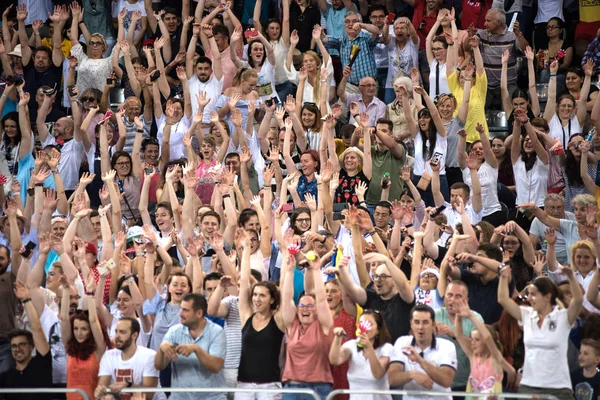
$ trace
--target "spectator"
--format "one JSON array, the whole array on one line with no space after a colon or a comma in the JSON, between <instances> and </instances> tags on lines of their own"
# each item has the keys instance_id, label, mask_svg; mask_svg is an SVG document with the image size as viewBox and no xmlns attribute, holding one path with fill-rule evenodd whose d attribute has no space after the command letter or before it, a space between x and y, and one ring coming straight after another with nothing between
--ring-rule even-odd
<instances>
[{"instance_id":1,"label":"spectator","mask_svg":"<svg viewBox=\"0 0 600 400\"><path fill-rule=\"evenodd\" d=\"M385 99L385 90L389 63L387 45L383 41L383 32L388 32L389 35L394 34L394 23L388 19L388 13L385 6L378 4L373 4L369 10L369 21L379 28L380 32L379 41L374 50L375 61L377 68L378 97L381 99ZM341 76L335 81L339 83ZM341 69L341 61L340 63L340 71Z\"/></svg>"},{"instance_id":2,"label":"spectator","mask_svg":"<svg viewBox=\"0 0 600 400\"><path fill-rule=\"evenodd\" d=\"M153 388L157 387L159 373L154 366L155 351L136 344L140 330L140 323L134 318L124 317L117 323L115 340L115 349L106 351L100 362L100 367L98 375L98 385L94 392L96 397L102 396L108 391L118 394L122 389L132 387ZM121 394L120 397L131 398L129 394ZM148 393L145 397L150 400L152 393Z\"/></svg>"},{"instance_id":3,"label":"spectator","mask_svg":"<svg viewBox=\"0 0 600 400\"><path fill-rule=\"evenodd\" d=\"M289 12L290 14L290 30L297 32L299 39L297 46L298 50L303 53L311 49L311 33L314 26L320 24L321 20L321 14L318 6L314 4L309 0L299 0L291 3ZM296 46L289 48L292 52Z\"/></svg>"},{"instance_id":4,"label":"spectator","mask_svg":"<svg viewBox=\"0 0 600 400\"><path fill-rule=\"evenodd\" d=\"M347 82L351 85L347 88L349 92L354 93L358 92L358 85L361 79L368 77L375 77L377 73L377 69L374 54L374 49L379 39L379 29L375 25L362 23L362 17L358 12L350 11L345 14L344 21L346 36L335 36L328 34L324 42L327 48L337 49L340 52L340 56L343 68L350 65L351 59L354 59L353 68ZM353 46L358 46L360 50L357 55L351 55Z\"/></svg>"},{"instance_id":5,"label":"spectator","mask_svg":"<svg viewBox=\"0 0 600 400\"><path fill-rule=\"evenodd\" d=\"M181 323L171 327L166 334L154 358L154 365L158 370L162 370L172 363L172 387L176 388L191 387L196 387L200 384L206 387L224 387L225 381L222 371L226 348L225 336L221 327L206 319L207 302L203 296L191 293L184 296L180 306L180 313ZM224 399L225 395L221 393L210 395L205 395L204 398ZM173 393L172 396L176 398L188 398L195 395L186 395L182 393ZM190 360L191 355L195 356Z\"/></svg>"},{"instance_id":6,"label":"spectator","mask_svg":"<svg viewBox=\"0 0 600 400\"><path fill-rule=\"evenodd\" d=\"M387 57L390 61L385 86L385 103L390 104L394 99L394 92L397 86L396 81L401 73L407 76L412 74L412 70L419 67L418 47L419 41L417 34L414 27L408 18L402 17L393 22L393 37L384 29L381 40L387 48ZM408 90L411 94L413 90Z\"/></svg>"},{"instance_id":7,"label":"spectator","mask_svg":"<svg viewBox=\"0 0 600 400\"><path fill-rule=\"evenodd\" d=\"M343 77L338 86L337 93L340 100L352 113L349 123L357 125L356 115L365 111L368 115L368 126L375 126L377 120L385 117L386 109L386 104L376 97L378 84L374 77L366 77L361 79L358 85L359 94L350 93L346 93L346 85L353 69L348 66L344 69ZM352 103L358 104L358 112L352 110Z\"/></svg>"},{"instance_id":8,"label":"spectator","mask_svg":"<svg viewBox=\"0 0 600 400\"><path fill-rule=\"evenodd\" d=\"M411 329L414 335L402 336L395 343L389 373L391 387L404 386L406 390L424 390L428 388L433 391L451 393L450 387L457 369L457 361L455 348L451 342L445 339L435 337L434 333L435 321L435 312L427 305L417 305L410 311L410 321ZM404 396L408 400L418 398L418 396ZM451 399L451 395L447 397L439 396L444 399Z\"/></svg>"},{"instance_id":9,"label":"spectator","mask_svg":"<svg viewBox=\"0 0 600 400\"><path fill-rule=\"evenodd\" d=\"M508 69L507 81L508 85L508 91L512 94L516 88L516 83L517 75L516 66L517 48L524 52L528 45L527 41L518 28L518 22L515 22L514 31L509 31L505 24L505 16L503 11L494 8L487 11L485 19L485 29L479 29L476 34L480 39L480 43L470 43L472 47L479 46L486 72L487 80L489 87L488 94L486 98L486 109L491 109L502 105L497 101L501 99L500 92L500 78L502 67L502 56L505 50L509 50Z\"/></svg>"},{"instance_id":10,"label":"spectator","mask_svg":"<svg viewBox=\"0 0 600 400\"><path fill-rule=\"evenodd\" d=\"M580 399L582 391L589 391L591 387L593 396L600 392L600 384L598 377L597 365L596 361L600 362L600 345L597 340L591 339L584 339L581 343L579 358L579 368L576 370L571 372L571 379L574 396L576 399Z\"/></svg>"},{"instance_id":11,"label":"spectator","mask_svg":"<svg viewBox=\"0 0 600 400\"><path fill-rule=\"evenodd\" d=\"M564 83L564 74L570 67L573 57L573 49L566 41L566 36L563 30L564 22L558 18L551 18L546 25L546 40L548 47L542 47L536 43L537 46L535 52L537 61L538 79L538 83L545 83L549 81L549 66L555 59L559 64L560 78L556 78L560 81L561 87Z\"/></svg>"}]
</instances>

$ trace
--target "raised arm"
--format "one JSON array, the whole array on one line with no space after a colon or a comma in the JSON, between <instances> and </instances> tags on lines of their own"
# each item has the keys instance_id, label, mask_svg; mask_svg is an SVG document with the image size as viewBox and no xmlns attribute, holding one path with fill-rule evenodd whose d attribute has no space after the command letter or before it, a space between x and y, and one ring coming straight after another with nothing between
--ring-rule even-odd
<instances>
[{"instance_id":1,"label":"raised arm","mask_svg":"<svg viewBox=\"0 0 600 400\"><path fill-rule=\"evenodd\" d=\"M548 88L548 93L546 106L544 110L543 118L547 121L550 121L556 112L557 83L558 62L555 59L550 65L550 78Z\"/></svg>"},{"instance_id":2,"label":"raised arm","mask_svg":"<svg viewBox=\"0 0 600 400\"><path fill-rule=\"evenodd\" d=\"M509 282L511 278L511 267L504 267L500 272L500 281L498 287L498 303L514 318L518 321L522 321L520 306L510 297L509 288Z\"/></svg>"},{"instance_id":3,"label":"raised arm","mask_svg":"<svg viewBox=\"0 0 600 400\"><path fill-rule=\"evenodd\" d=\"M590 91L591 83L591 77L594 72L594 64L593 60L588 60L583 68L585 75L584 81L581 90L580 95L580 99L577 103L577 107L576 112L577 118L580 124L583 125L587 116L587 99Z\"/></svg>"}]
</instances>

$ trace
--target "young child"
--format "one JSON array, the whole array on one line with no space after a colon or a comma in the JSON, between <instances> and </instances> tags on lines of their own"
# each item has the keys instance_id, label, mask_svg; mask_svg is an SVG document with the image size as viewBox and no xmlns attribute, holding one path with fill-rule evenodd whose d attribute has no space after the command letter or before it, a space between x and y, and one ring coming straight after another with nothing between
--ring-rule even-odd
<instances>
[{"instance_id":1,"label":"young child","mask_svg":"<svg viewBox=\"0 0 600 400\"><path fill-rule=\"evenodd\" d=\"M503 358L497 333L493 327L484 324L472 314L467 302L463 300L458 306L458 311L455 322L456 330L456 338L459 344L470 360L470 366L471 370L466 391L476 393L502 393L502 389L503 371L506 371L510 377L515 375L515 369ZM463 334L462 325L462 318L469 318L475 326L475 330L472 331L472 340L470 340Z\"/></svg>"},{"instance_id":2,"label":"young child","mask_svg":"<svg viewBox=\"0 0 600 400\"><path fill-rule=\"evenodd\" d=\"M600 362L600 341L592 339L583 339L580 347L579 362L580 368L571 373L571 379L573 390L573 395L576 400L596 400L600 394L600 376L597 367Z\"/></svg>"}]
</instances>

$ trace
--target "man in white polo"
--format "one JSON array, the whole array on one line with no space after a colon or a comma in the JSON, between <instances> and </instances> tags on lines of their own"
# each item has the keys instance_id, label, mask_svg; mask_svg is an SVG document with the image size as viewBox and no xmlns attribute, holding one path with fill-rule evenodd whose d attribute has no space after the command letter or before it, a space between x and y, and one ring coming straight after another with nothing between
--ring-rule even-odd
<instances>
[{"instance_id":1,"label":"man in white polo","mask_svg":"<svg viewBox=\"0 0 600 400\"><path fill-rule=\"evenodd\" d=\"M425 391L448 392L449 396L403 396L404 400L428 399L435 400L452 400L451 387L456 372L457 362L455 345L449 340L434 337L435 314L432 308L426 305L416 305L410 313L410 325L414 336L410 335L399 337L394 346L394 352L391 359L388 375L391 389L402 386L409 391Z\"/></svg>"}]
</instances>

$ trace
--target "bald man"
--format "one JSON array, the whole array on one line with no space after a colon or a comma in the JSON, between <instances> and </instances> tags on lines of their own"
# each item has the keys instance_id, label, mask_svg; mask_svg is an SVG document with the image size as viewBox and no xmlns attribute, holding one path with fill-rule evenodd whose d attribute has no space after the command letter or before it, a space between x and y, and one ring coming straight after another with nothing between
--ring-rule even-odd
<instances>
[{"instance_id":1,"label":"bald man","mask_svg":"<svg viewBox=\"0 0 600 400\"><path fill-rule=\"evenodd\" d=\"M378 83L374 77L364 77L359 82L358 89L361 94L346 93L346 85L348 78L351 74L352 70L348 65L344 70L342 80L338 86L337 93L341 101L347 108L351 110L351 104L355 102L358 106L358 113L352 113L349 123L356 124L355 116L365 110L369 116L369 126L375 126L377 120L385 117L386 109L385 103L376 97L378 90Z\"/></svg>"}]
</instances>

